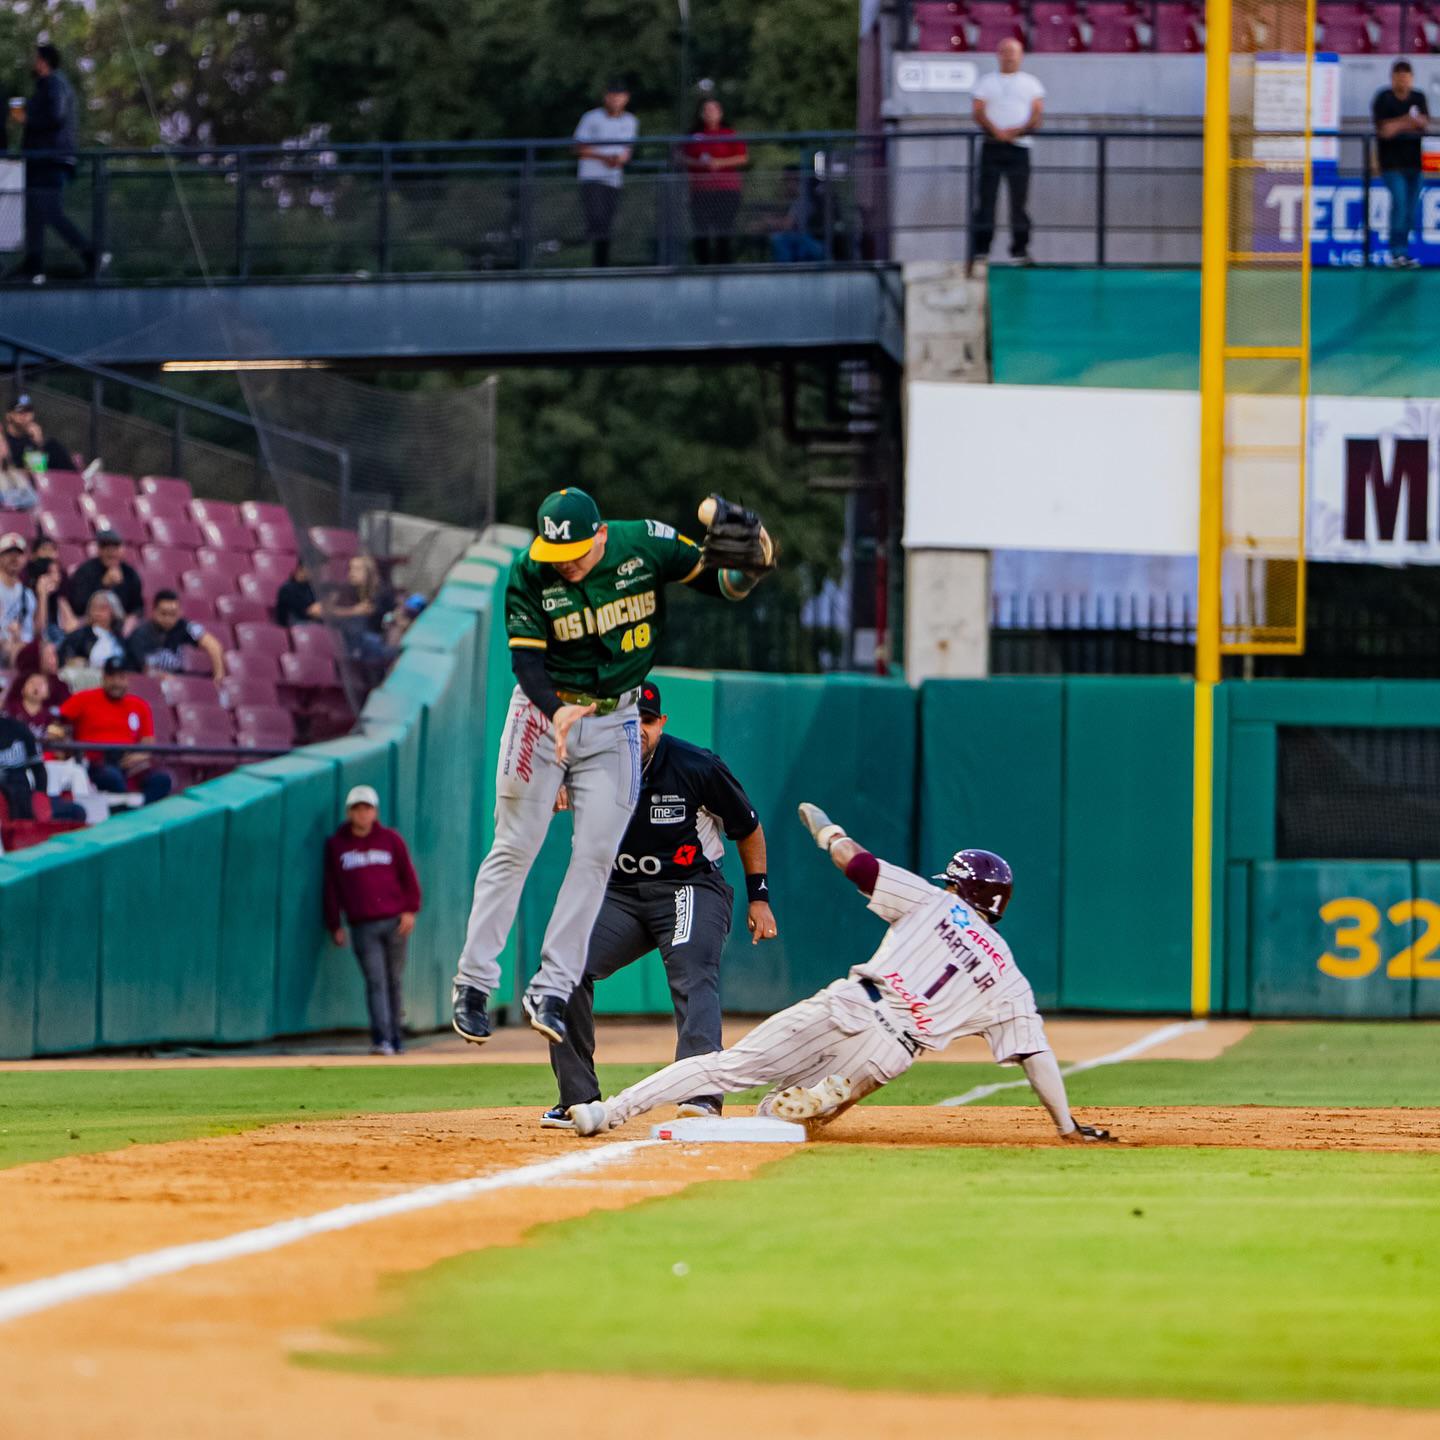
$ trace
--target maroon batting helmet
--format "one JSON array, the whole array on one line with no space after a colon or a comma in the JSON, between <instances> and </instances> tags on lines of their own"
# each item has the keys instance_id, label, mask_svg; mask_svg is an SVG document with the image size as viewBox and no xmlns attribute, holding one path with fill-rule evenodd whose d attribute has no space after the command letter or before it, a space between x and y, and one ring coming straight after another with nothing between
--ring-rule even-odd
<instances>
[{"instance_id":1,"label":"maroon batting helmet","mask_svg":"<svg viewBox=\"0 0 1440 1440\"><path fill-rule=\"evenodd\" d=\"M984 849L964 849L955 853L942 873L931 878L953 888L992 924L998 924L1011 897L1013 889L1013 873L1008 863L997 854Z\"/></svg>"}]
</instances>

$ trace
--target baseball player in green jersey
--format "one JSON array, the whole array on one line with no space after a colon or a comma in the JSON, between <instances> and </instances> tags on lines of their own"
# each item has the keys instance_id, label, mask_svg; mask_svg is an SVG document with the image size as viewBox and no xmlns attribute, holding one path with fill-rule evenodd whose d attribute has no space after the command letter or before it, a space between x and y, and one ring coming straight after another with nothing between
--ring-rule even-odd
<instances>
[{"instance_id":1,"label":"baseball player in green jersey","mask_svg":"<svg viewBox=\"0 0 1440 1440\"><path fill-rule=\"evenodd\" d=\"M603 522L594 500L582 490L568 488L548 495L538 509L536 541L513 565L505 599L505 620L516 680L499 749L495 841L480 867L453 993L453 1028L467 1040L482 1044L491 1033L487 1004L499 980L498 956L507 939L529 869L546 836L559 786L568 783L574 830L571 858L542 943L541 964L522 1001L531 1025L553 1043L564 1043L564 1007L584 972L588 943L618 849L638 797L642 760L637 706L639 687L651 668L666 616L665 585L676 583L731 600L742 600L773 561L773 548L757 517L715 497L701 508L710 528L704 549L659 520ZM747 569L722 564L738 557Z\"/></svg>"}]
</instances>

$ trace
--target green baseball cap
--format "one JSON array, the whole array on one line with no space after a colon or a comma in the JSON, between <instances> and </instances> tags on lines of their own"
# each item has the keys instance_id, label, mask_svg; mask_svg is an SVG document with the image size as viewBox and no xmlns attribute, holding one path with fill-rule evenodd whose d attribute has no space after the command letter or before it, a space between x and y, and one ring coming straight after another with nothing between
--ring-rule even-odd
<instances>
[{"instance_id":1,"label":"green baseball cap","mask_svg":"<svg viewBox=\"0 0 1440 1440\"><path fill-rule=\"evenodd\" d=\"M587 493L574 487L569 487L547 495L537 511L537 536L530 548L530 557L539 562L569 562L584 556L592 548L602 521L597 505Z\"/></svg>"}]
</instances>

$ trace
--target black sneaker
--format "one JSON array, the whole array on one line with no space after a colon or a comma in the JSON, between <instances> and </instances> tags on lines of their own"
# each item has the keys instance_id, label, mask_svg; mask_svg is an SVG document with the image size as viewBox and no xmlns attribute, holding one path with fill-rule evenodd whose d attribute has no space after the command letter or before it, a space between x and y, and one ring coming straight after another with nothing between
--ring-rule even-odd
<instances>
[{"instance_id":1,"label":"black sneaker","mask_svg":"<svg viewBox=\"0 0 1440 1440\"><path fill-rule=\"evenodd\" d=\"M564 1017L565 1013L565 1002L554 996L531 997L527 995L523 999L524 1008L532 1028L547 1038L552 1045L566 1044L567 1034Z\"/></svg>"},{"instance_id":2,"label":"black sneaker","mask_svg":"<svg viewBox=\"0 0 1440 1440\"><path fill-rule=\"evenodd\" d=\"M710 1097L695 1097L680 1103L676 1111L678 1118L720 1118L722 1114L722 1107L720 1102Z\"/></svg>"},{"instance_id":3,"label":"black sneaker","mask_svg":"<svg viewBox=\"0 0 1440 1440\"><path fill-rule=\"evenodd\" d=\"M457 983L452 991L453 1015L452 1024L456 1032L464 1039L472 1043L483 1044L490 1038L492 1032L490 1019L487 1012L487 993L475 987Z\"/></svg>"},{"instance_id":4,"label":"black sneaker","mask_svg":"<svg viewBox=\"0 0 1440 1440\"><path fill-rule=\"evenodd\" d=\"M574 1130L574 1123L570 1117L568 1107L558 1104L542 1114L540 1123L543 1128L554 1128Z\"/></svg>"}]
</instances>

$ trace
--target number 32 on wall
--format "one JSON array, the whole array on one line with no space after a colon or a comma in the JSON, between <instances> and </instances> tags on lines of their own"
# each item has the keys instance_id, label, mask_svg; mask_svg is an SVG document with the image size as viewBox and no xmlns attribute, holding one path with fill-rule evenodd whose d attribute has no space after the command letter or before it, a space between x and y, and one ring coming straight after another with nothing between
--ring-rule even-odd
<instances>
[{"instance_id":1,"label":"number 32 on wall","mask_svg":"<svg viewBox=\"0 0 1440 1440\"><path fill-rule=\"evenodd\" d=\"M1381 912L1373 902L1357 897L1340 897L1321 906L1319 916L1328 925L1335 924L1334 950L1348 953L1323 953L1316 962L1322 974L1341 979L1366 978L1375 972L1383 956L1376 938L1381 922ZM1440 904L1424 899L1397 901L1386 914L1391 924L1402 925L1415 920L1426 927L1414 942L1390 958L1386 966L1387 977L1440 979L1440 959L1431 958L1440 946Z\"/></svg>"}]
</instances>

